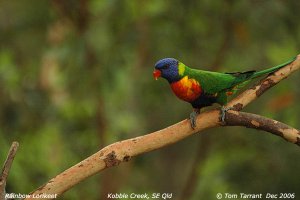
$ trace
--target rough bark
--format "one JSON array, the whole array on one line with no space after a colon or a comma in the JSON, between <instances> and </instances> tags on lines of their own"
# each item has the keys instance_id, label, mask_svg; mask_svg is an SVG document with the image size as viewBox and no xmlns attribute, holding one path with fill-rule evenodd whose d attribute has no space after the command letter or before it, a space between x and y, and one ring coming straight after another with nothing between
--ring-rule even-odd
<instances>
[{"instance_id":1,"label":"rough bark","mask_svg":"<svg viewBox=\"0 0 300 200\"><path fill-rule=\"evenodd\" d=\"M225 117L225 121L227 126L241 126L265 131L281 137L287 141L296 144L300 147L300 131L281 122L268 118L258 115L249 113L233 111L229 110L231 111L228 111Z\"/></svg>"}]
</instances>

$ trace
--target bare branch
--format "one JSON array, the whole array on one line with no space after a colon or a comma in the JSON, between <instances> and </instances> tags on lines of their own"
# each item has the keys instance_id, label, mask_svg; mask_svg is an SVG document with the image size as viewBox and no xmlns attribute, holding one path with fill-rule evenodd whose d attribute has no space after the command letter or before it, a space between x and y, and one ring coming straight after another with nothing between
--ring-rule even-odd
<instances>
[{"instance_id":1,"label":"bare branch","mask_svg":"<svg viewBox=\"0 0 300 200\"><path fill-rule=\"evenodd\" d=\"M225 118L226 126L241 126L249 128L252 128L265 131L281 137L287 141L296 144L300 147L300 131L281 122L268 118L259 115L248 113L229 110L226 114Z\"/></svg>"},{"instance_id":2,"label":"bare branch","mask_svg":"<svg viewBox=\"0 0 300 200\"><path fill-rule=\"evenodd\" d=\"M88 177L93 175L107 168L118 165L123 162L129 161L130 158L144 153L158 149L177 142L195 133L200 132L205 129L220 126L219 118L220 110L212 110L198 115L196 124L198 125L195 130L191 128L190 123L187 119L164 129L142 136L114 143L104 148L77 164L66 170L52 179L47 183L30 194L39 194L43 193L60 195L72 187ZM257 98L270 88L289 75L300 68L300 55L294 62L282 68L273 74L268 76L254 87L250 88L228 103L228 106L233 107L237 110L240 110ZM293 138L288 140L294 142L294 133ZM234 122L230 117L228 122ZM233 113L229 111L231 118ZM234 117L238 118L241 116L237 115ZM297 141L299 140L300 136L297 136ZM261 129L267 131L267 129Z\"/></svg>"},{"instance_id":3,"label":"bare branch","mask_svg":"<svg viewBox=\"0 0 300 200\"><path fill-rule=\"evenodd\" d=\"M6 195L5 189L8 176L10 170L12 165L12 163L16 154L19 144L18 142L13 142L8 153L8 154L7 158L2 169L2 171L0 175L0 200L5 200L5 193Z\"/></svg>"}]
</instances>

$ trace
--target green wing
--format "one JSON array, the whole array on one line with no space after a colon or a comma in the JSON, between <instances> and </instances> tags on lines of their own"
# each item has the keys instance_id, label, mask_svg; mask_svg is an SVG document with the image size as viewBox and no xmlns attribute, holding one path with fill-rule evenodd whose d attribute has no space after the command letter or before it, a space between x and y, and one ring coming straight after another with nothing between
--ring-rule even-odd
<instances>
[{"instance_id":1,"label":"green wing","mask_svg":"<svg viewBox=\"0 0 300 200\"><path fill-rule=\"evenodd\" d=\"M239 76L241 75L235 76L235 74L230 74L214 72L206 71L202 70L190 69L187 75L191 78L196 79L200 84L205 93L212 94L213 94L226 90L230 89L236 85L246 80L246 76L244 77ZM252 71L251 74L253 74Z\"/></svg>"},{"instance_id":2,"label":"green wing","mask_svg":"<svg viewBox=\"0 0 300 200\"><path fill-rule=\"evenodd\" d=\"M255 71L240 72L234 73L222 73L206 71L202 70L190 69L188 76L195 79L199 82L201 86L203 91L207 94L217 95L217 100L216 102L222 105L226 104L227 102L227 92L232 92L233 94L237 92L239 88L244 86L253 75Z\"/></svg>"}]
</instances>

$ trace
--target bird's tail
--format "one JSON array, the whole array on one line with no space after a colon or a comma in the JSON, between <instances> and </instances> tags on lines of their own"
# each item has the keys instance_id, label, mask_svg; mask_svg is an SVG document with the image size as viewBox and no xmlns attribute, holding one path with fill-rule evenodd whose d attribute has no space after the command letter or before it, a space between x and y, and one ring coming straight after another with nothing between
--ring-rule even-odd
<instances>
[{"instance_id":1,"label":"bird's tail","mask_svg":"<svg viewBox=\"0 0 300 200\"><path fill-rule=\"evenodd\" d=\"M251 79L267 74L269 74L289 64L295 60L296 60L296 57L294 57L294 58L284 63L271 68L267 69L257 72L253 73L253 76L252 74Z\"/></svg>"},{"instance_id":2,"label":"bird's tail","mask_svg":"<svg viewBox=\"0 0 300 200\"><path fill-rule=\"evenodd\" d=\"M264 75L269 74L289 64L295 60L296 60L297 57L295 57L284 63L268 69L263 70L258 72L254 71L241 72L237 73L228 73L231 74L234 76L238 77L237 81L238 83L234 85L231 89L231 91L234 94L246 85L253 79Z\"/></svg>"}]
</instances>

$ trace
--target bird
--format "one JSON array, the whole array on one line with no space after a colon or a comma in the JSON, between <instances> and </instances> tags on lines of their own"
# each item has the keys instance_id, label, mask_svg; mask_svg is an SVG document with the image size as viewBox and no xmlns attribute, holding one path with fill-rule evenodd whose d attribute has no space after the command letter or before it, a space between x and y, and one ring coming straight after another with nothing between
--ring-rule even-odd
<instances>
[{"instance_id":1,"label":"bird","mask_svg":"<svg viewBox=\"0 0 300 200\"><path fill-rule=\"evenodd\" d=\"M225 107L229 97L235 94L248 83L253 79L272 73L294 61L296 57L282 64L260 71L250 70L252 71L224 73L190 68L175 58L164 58L158 61L157 61L154 67L153 75L156 80L161 77L167 80L173 92L178 98L191 104L193 108L193 111L189 117L192 129L196 129L196 118L202 108L213 105L215 103L221 105L221 121L225 123L225 114L230 108Z\"/></svg>"}]
</instances>

